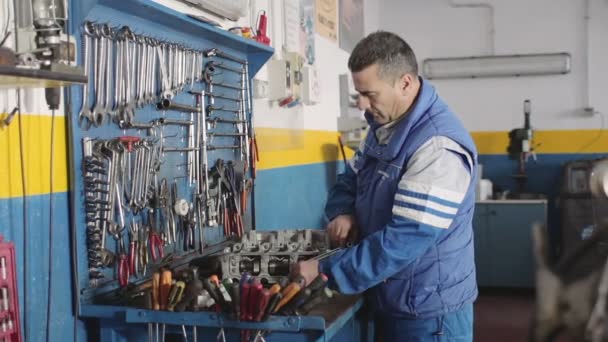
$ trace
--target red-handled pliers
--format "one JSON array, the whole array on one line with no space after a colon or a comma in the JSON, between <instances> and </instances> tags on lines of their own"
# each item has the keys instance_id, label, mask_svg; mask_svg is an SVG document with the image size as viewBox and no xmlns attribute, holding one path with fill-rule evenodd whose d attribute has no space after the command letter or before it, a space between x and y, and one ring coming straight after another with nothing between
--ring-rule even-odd
<instances>
[{"instance_id":1,"label":"red-handled pliers","mask_svg":"<svg viewBox=\"0 0 608 342\"><path fill-rule=\"evenodd\" d=\"M148 223L150 227L149 236L149 244L151 253L152 261L155 262L160 259L164 258L164 254L163 247L164 243L162 239L156 230L154 216L153 211L149 209L148 214Z\"/></svg>"},{"instance_id":2,"label":"red-handled pliers","mask_svg":"<svg viewBox=\"0 0 608 342\"><path fill-rule=\"evenodd\" d=\"M129 232L129 253L128 258L130 274L132 275L136 274L138 269L137 265L138 243L138 227L137 223L133 222L130 227Z\"/></svg>"},{"instance_id":3,"label":"red-handled pliers","mask_svg":"<svg viewBox=\"0 0 608 342\"><path fill-rule=\"evenodd\" d=\"M127 260L127 256L125 251L124 242L122 236L118 240L119 246L119 250L118 263L117 268L118 266L118 277L119 285L124 288L128 285L129 275L130 277L129 270L129 266Z\"/></svg>"}]
</instances>

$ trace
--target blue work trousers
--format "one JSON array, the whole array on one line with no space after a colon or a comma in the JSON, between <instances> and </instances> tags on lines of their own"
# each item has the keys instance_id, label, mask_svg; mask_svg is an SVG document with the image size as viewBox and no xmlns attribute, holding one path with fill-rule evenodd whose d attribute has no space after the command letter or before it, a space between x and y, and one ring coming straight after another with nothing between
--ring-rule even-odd
<instances>
[{"instance_id":1,"label":"blue work trousers","mask_svg":"<svg viewBox=\"0 0 608 342\"><path fill-rule=\"evenodd\" d=\"M383 342L469 342L473 341L473 305L469 304L458 311L434 318L428 319L403 319L383 316L376 319L376 340Z\"/></svg>"}]
</instances>

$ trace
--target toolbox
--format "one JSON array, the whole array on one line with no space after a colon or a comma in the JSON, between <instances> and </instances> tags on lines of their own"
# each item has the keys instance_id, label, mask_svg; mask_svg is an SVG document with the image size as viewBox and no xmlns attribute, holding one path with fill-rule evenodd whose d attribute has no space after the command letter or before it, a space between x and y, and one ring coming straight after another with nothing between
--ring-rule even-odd
<instances>
[{"instance_id":1,"label":"toolbox","mask_svg":"<svg viewBox=\"0 0 608 342\"><path fill-rule=\"evenodd\" d=\"M221 265L222 278L237 278L245 270L272 284L288 271L289 264L325 252L328 246L319 243L323 234L305 230L290 232L265 232L255 226L255 164L257 157L250 86L252 78L273 54L272 48L220 29L150 0L71 0L69 30L77 39L79 62L90 79L86 87L71 87L69 99L69 130L72 225L72 244L75 248L76 264L74 285L78 315L82 318L96 320L101 341L143 341L161 337L170 340L221 339L232 340L359 340L361 336L371 334L372 327L359 312L364 302L359 296L335 296L330 302L316 306L306 315L271 315L265 323L239 320L224 311L172 312L144 306L145 298L129 297L130 303L120 302L132 289L155 287L164 280L164 271L189 269L195 264L202 271L201 261L216 259ZM177 281L160 291L186 291ZM284 241L283 249L273 249L276 241ZM261 236L275 236L265 241Z\"/></svg>"}]
</instances>

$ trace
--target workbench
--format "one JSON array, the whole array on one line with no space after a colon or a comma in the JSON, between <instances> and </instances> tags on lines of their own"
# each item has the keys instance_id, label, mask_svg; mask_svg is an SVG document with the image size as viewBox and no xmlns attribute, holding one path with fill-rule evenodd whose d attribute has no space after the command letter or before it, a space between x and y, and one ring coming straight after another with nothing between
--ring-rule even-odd
<instances>
[{"instance_id":1,"label":"workbench","mask_svg":"<svg viewBox=\"0 0 608 342\"><path fill-rule=\"evenodd\" d=\"M225 315L209 312L191 312L179 313L143 310L131 308L96 305L88 305L82 306L82 316L94 318L99 320L100 340L105 342L138 341L148 341L148 323L152 323L153 332L158 322L160 331L165 323L166 335L166 341L183 341L182 324L186 327L188 341L193 341L193 327L197 326L197 338L201 341L215 341L220 329L224 329L227 341L240 341L240 331L250 329L253 337L257 330L266 330L272 332L263 336L266 341L288 341L292 342L317 341L373 341L373 326L362 311L363 299L357 296L339 296L330 303L320 306L312 311L309 316L272 316L268 321L263 323L234 321Z\"/></svg>"},{"instance_id":2,"label":"workbench","mask_svg":"<svg viewBox=\"0 0 608 342\"><path fill-rule=\"evenodd\" d=\"M532 227L534 223L546 224L547 216L547 200L488 200L476 202L475 212L473 222L477 278L479 287L522 288L534 288L534 265L532 235Z\"/></svg>"}]
</instances>

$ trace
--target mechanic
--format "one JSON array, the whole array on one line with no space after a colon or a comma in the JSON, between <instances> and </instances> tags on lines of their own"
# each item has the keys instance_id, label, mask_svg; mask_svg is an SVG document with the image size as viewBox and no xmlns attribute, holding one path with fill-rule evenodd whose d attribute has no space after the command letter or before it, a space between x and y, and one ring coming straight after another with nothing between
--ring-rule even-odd
<instances>
[{"instance_id":1,"label":"mechanic","mask_svg":"<svg viewBox=\"0 0 608 342\"><path fill-rule=\"evenodd\" d=\"M351 238L358 236L356 244L321 262L310 260L295 264L295 271L309 282L322 272L329 276L329 285L345 295L366 292L376 319L376 330L381 341L473 341L473 303L477 296L472 222L475 200L475 185L477 154L473 140L462 124L428 81L419 76L416 58L412 49L402 38L390 32L378 31L367 36L356 45L348 62L356 90L359 94L359 104L370 126L369 133L329 193L325 210L328 221L327 230L333 243L343 245Z\"/></svg>"}]
</instances>

